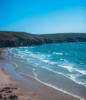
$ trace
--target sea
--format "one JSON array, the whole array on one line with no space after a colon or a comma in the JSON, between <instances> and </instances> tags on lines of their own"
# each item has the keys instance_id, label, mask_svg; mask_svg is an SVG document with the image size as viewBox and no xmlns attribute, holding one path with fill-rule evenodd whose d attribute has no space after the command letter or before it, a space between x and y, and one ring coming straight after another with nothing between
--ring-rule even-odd
<instances>
[{"instance_id":1,"label":"sea","mask_svg":"<svg viewBox=\"0 0 86 100\"><path fill-rule=\"evenodd\" d=\"M43 84L47 85L55 89L62 91L66 93L71 94L74 96L80 97L82 98L86 97L86 43L84 42L80 42L82 43L65 43L47 44L39 46L20 47L19 47L4 49L5 55L8 59L16 65L16 68L19 73L31 77L35 78L35 79Z\"/></svg>"}]
</instances>

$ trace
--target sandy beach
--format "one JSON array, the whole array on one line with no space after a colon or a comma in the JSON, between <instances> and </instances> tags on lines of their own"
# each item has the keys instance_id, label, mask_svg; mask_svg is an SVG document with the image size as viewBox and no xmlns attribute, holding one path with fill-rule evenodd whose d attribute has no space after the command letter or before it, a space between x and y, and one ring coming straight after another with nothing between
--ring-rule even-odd
<instances>
[{"instance_id":1,"label":"sandy beach","mask_svg":"<svg viewBox=\"0 0 86 100\"><path fill-rule=\"evenodd\" d=\"M7 75L5 74L1 65L1 62L0 65L0 100L37 100L37 98L36 94L34 94L31 92L25 92L27 93L22 92L22 91L19 87L15 87L15 84L20 84L20 82L15 82L11 80L12 75ZM0 60L2 60L4 59L0 57Z\"/></svg>"},{"instance_id":2,"label":"sandy beach","mask_svg":"<svg viewBox=\"0 0 86 100\"><path fill-rule=\"evenodd\" d=\"M56 90L39 82L33 78L31 77L27 77L17 72L13 66L15 65L10 62L6 60L1 57L0 58L0 100L81 100L78 98L73 96L66 93L64 93L58 90Z\"/></svg>"}]
</instances>

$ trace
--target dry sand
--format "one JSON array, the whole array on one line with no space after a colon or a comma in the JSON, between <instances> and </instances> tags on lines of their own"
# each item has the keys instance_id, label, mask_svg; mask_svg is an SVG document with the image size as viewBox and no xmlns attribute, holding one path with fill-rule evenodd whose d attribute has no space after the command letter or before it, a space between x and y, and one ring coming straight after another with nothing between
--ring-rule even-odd
<instances>
[{"instance_id":1,"label":"dry sand","mask_svg":"<svg viewBox=\"0 0 86 100\"><path fill-rule=\"evenodd\" d=\"M77 98L62 92L54 89L41 83L34 79L30 77L26 77L21 75L21 79L18 80L20 81L20 80L24 82L22 83L17 81L17 82L12 81L12 75L8 75L4 72L3 67L3 65L2 67L0 63L0 100L81 100ZM19 72L16 76L15 74L15 78L19 78L18 77ZM9 67L8 65L7 67Z\"/></svg>"}]
</instances>

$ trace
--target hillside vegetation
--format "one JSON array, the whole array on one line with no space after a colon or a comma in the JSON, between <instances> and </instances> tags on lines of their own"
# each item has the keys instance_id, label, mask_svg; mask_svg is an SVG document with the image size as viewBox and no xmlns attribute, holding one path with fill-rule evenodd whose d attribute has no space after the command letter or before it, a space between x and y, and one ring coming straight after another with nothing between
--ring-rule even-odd
<instances>
[{"instance_id":1,"label":"hillside vegetation","mask_svg":"<svg viewBox=\"0 0 86 100\"><path fill-rule=\"evenodd\" d=\"M78 42L86 42L86 33L64 33L50 34L46 34L38 35L22 32L18 32L4 31L0 31L0 47L12 47L25 46L40 45L54 43L63 43Z\"/></svg>"}]
</instances>

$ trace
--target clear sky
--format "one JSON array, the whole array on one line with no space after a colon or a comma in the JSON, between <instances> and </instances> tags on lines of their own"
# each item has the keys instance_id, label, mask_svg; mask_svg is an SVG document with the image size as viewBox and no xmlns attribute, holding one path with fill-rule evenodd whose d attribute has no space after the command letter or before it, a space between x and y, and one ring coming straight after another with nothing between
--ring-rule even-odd
<instances>
[{"instance_id":1,"label":"clear sky","mask_svg":"<svg viewBox=\"0 0 86 100\"><path fill-rule=\"evenodd\" d=\"M86 0L0 0L0 31L20 31L32 33L36 34L51 33L63 33L67 32L68 33L73 32L71 33L76 32L74 33L78 32L80 33L81 32L86 33Z\"/></svg>"}]
</instances>

